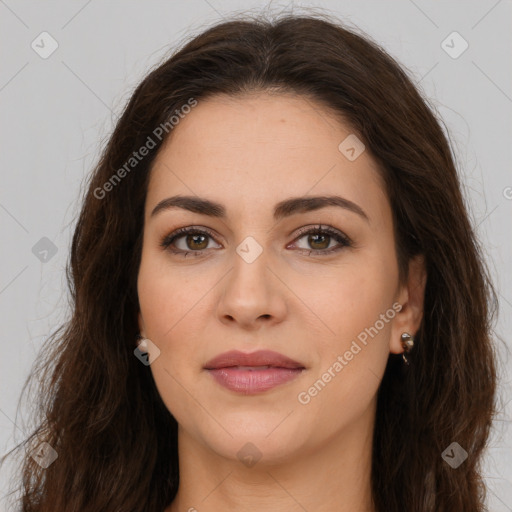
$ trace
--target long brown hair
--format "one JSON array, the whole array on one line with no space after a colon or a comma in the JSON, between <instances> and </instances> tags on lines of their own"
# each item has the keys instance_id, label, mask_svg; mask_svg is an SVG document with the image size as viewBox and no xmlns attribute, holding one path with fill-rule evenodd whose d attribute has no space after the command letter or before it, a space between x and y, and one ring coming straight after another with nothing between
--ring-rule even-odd
<instances>
[{"instance_id":1,"label":"long brown hair","mask_svg":"<svg viewBox=\"0 0 512 512\"><path fill-rule=\"evenodd\" d=\"M349 124L378 161L392 209L401 282L405 282L409 258L423 253L428 275L425 294L424 317L406 370L398 356L391 355L379 390L373 448L372 495L378 512L483 512L485 490L479 466L495 409L496 372L494 351L490 336L497 299L466 209L450 147L437 119L402 68L374 42L323 16L287 16L271 21L258 17L220 23L200 34L151 72L136 89L117 124L90 179L73 237L68 273L73 310L71 320L53 336L37 367L43 382L39 402L41 417L37 428L23 444L24 448L46 440L58 454L58 459L44 470L28 454L23 457L21 509L26 512L161 511L172 502L178 487L177 423L161 400L148 367L141 364L133 354L138 333L138 303L136 282L141 253L144 202L151 164L170 129L170 119L186 105L216 94L239 95L253 91L290 91L317 102ZM468 453L468 459L454 470L441 455L455 441ZM131 167L125 166L140 147L152 145L147 155ZM167 126L160 138L154 135L156 128Z\"/></svg>"}]
</instances>

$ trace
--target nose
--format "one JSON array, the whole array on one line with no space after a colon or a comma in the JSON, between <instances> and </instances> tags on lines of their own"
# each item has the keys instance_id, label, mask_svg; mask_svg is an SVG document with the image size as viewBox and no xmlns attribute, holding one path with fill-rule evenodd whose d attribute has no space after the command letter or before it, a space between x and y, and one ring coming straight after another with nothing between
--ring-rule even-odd
<instances>
[{"instance_id":1,"label":"nose","mask_svg":"<svg viewBox=\"0 0 512 512\"><path fill-rule=\"evenodd\" d=\"M280 324L286 316L287 311L286 292L286 287L280 279L275 270L270 268L265 249L258 258L250 263L235 253L233 267L224 280L224 287L221 292L217 309L218 318L223 324L232 325L237 324L246 330L257 330L265 326Z\"/></svg>"}]
</instances>

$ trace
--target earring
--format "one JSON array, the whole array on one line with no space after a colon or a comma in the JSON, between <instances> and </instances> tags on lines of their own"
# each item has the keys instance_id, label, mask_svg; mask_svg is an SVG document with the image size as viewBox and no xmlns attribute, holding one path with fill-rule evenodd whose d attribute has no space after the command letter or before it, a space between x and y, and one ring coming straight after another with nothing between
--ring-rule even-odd
<instances>
[{"instance_id":1,"label":"earring","mask_svg":"<svg viewBox=\"0 0 512 512\"><path fill-rule=\"evenodd\" d=\"M405 331L401 336L401 341L404 351L402 355L404 361L406 365L409 365L409 361L407 359L405 354L410 352L412 349L414 345L414 337Z\"/></svg>"}]
</instances>

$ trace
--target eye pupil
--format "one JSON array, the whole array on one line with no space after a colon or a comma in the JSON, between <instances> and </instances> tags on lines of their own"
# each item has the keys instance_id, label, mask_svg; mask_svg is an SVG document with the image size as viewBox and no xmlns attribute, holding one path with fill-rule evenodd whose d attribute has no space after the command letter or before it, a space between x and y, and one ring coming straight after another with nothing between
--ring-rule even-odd
<instances>
[{"instance_id":1,"label":"eye pupil","mask_svg":"<svg viewBox=\"0 0 512 512\"><path fill-rule=\"evenodd\" d=\"M195 234L191 235L187 235L186 240L188 248L201 250L206 248L208 244L207 238L205 235L199 234ZM199 238L203 238L202 242L196 243Z\"/></svg>"},{"instance_id":2,"label":"eye pupil","mask_svg":"<svg viewBox=\"0 0 512 512\"><path fill-rule=\"evenodd\" d=\"M330 236L330 235L321 234L317 233L318 234L312 234L308 236L308 243L315 249L322 250L320 249L325 249L329 246ZM319 241L314 239L318 239L318 238L322 239ZM316 245L320 244L320 247L315 246L316 243ZM327 239L327 244L325 244L325 243Z\"/></svg>"}]
</instances>

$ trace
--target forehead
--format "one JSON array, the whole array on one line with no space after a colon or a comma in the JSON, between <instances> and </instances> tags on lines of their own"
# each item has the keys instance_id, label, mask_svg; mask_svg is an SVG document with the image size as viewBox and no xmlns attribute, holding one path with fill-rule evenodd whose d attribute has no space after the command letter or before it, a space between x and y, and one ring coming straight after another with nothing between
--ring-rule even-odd
<instances>
[{"instance_id":1,"label":"forehead","mask_svg":"<svg viewBox=\"0 0 512 512\"><path fill-rule=\"evenodd\" d=\"M351 162L339 148L340 143L355 135L348 124L342 122L324 107L308 98L291 94L255 93L238 97L215 96L199 102L174 128L157 156L152 168L147 201L148 208L171 194L193 194L214 199L225 204L229 213L243 202L247 207L251 204L266 208L289 196L339 194L359 204L373 216L386 215L389 208L378 166L367 150Z\"/></svg>"}]
</instances>

